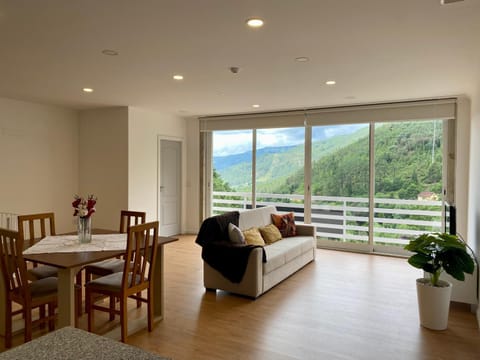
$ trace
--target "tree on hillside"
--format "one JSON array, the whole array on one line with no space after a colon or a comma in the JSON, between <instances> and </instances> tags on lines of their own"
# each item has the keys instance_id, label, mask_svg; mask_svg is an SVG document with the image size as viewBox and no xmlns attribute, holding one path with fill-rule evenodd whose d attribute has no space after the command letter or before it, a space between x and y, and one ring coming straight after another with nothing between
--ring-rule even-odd
<instances>
[{"instance_id":1,"label":"tree on hillside","mask_svg":"<svg viewBox=\"0 0 480 360\"><path fill-rule=\"evenodd\" d=\"M213 169L213 191L229 192L233 192L234 191L228 183L229 182L224 181L220 175L216 170L217 169Z\"/></svg>"},{"instance_id":2,"label":"tree on hillside","mask_svg":"<svg viewBox=\"0 0 480 360\"><path fill-rule=\"evenodd\" d=\"M375 192L377 197L408 199L416 199L419 193L423 191L430 191L440 194L442 187L442 173L441 124L432 126L432 122L409 122L407 123L386 124L376 128L375 143ZM367 135L362 138L312 163L312 195L319 195L353 197L367 197L369 192L369 139ZM272 189L274 193L298 193L303 187L303 169L285 179L284 184L278 184Z\"/></svg>"}]
</instances>

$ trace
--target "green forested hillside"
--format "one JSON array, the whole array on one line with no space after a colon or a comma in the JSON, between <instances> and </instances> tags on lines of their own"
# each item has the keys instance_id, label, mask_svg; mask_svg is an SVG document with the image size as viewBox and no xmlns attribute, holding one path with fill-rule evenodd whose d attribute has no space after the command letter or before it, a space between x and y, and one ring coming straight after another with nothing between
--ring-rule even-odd
<instances>
[{"instance_id":1,"label":"green forested hillside","mask_svg":"<svg viewBox=\"0 0 480 360\"><path fill-rule=\"evenodd\" d=\"M304 144L289 148L288 151L275 152L261 151L257 156L257 169L256 173L257 179L257 192L271 192L275 189L284 187L286 180L298 171L302 172L302 178L301 182L303 182L304 149ZM234 165L216 170L223 180L238 191L247 190L251 189L251 180L252 173L251 152L242 157L251 161L242 161ZM312 145L312 156L313 160L317 160L334 152L347 145L355 142L364 137L368 134L368 129L364 128L348 135L341 135L330 138L321 142L314 142ZM292 193L289 191L283 191L283 193Z\"/></svg>"},{"instance_id":2,"label":"green forested hillside","mask_svg":"<svg viewBox=\"0 0 480 360\"><path fill-rule=\"evenodd\" d=\"M375 138L375 190L378 197L409 199L416 199L418 194L423 191L430 191L440 195L442 187L442 173L441 124L439 120L436 125L434 140L434 130L432 122L405 123L389 124L377 127ZM353 143L314 162L312 168L312 195L341 196L349 197L356 196L368 196L369 189L368 182L369 166L368 151L369 143L367 136ZM303 169L286 179L284 183L277 186L271 193L303 193Z\"/></svg>"},{"instance_id":3,"label":"green forested hillside","mask_svg":"<svg viewBox=\"0 0 480 360\"><path fill-rule=\"evenodd\" d=\"M434 128L433 122L391 123L375 127L375 193L377 197L408 199L416 199L419 193L423 191L433 192L440 196L442 188L442 151L441 147L442 121L437 121ZM369 190L369 149L368 128L364 128L352 134L337 136L312 144L312 195L355 197L367 197ZM265 152L257 157L257 193L304 194L304 153L303 144L281 152ZM251 190L251 162L244 161L216 172L218 191L226 185L235 191Z\"/></svg>"}]
</instances>

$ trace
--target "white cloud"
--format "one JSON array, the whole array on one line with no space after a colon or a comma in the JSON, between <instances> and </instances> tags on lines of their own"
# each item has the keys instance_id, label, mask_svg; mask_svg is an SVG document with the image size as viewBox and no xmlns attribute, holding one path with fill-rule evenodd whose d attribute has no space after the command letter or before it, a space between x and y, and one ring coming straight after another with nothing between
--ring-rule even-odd
<instances>
[{"instance_id":1,"label":"white cloud","mask_svg":"<svg viewBox=\"0 0 480 360\"><path fill-rule=\"evenodd\" d=\"M252 150L252 130L239 130L237 131L217 131L213 133L213 151L216 156L223 156L246 152ZM304 128L290 128L288 129L262 129L257 131L257 149L276 146L288 146L300 144L304 142Z\"/></svg>"},{"instance_id":2,"label":"white cloud","mask_svg":"<svg viewBox=\"0 0 480 360\"><path fill-rule=\"evenodd\" d=\"M236 130L234 131L215 131L213 134L213 151L215 156L224 156L252 151L252 130ZM290 146L304 143L304 127L296 128L270 129L261 129L257 130L257 149L276 146ZM313 140L316 141L355 131L364 126L369 126L366 124L356 124L354 125L322 126L313 128Z\"/></svg>"},{"instance_id":3,"label":"white cloud","mask_svg":"<svg viewBox=\"0 0 480 360\"><path fill-rule=\"evenodd\" d=\"M252 149L252 130L240 130L238 131L218 131L213 133L213 152L215 156L223 156L246 152Z\"/></svg>"}]
</instances>

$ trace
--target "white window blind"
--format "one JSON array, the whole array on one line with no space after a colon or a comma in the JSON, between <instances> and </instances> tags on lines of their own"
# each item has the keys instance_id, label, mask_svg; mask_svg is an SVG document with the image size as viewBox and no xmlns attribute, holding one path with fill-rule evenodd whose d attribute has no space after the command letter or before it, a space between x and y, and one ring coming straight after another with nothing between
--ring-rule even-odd
<instances>
[{"instance_id":1,"label":"white window blind","mask_svg":"<svg viewBox=\"0 0 480 360\"><path fill-rule=\"evenodd\" d=\"M282 128L289 127L363 123L374 122L429 120L439 119L444 120L454 119L456 111L456 98L424 100L350 106L321 108L313 108L300 110L266 113L243 114L207 117L200 118L200 131L204 132L222 130L264 129L269 128Z\"/></svg>"}]
</instances>

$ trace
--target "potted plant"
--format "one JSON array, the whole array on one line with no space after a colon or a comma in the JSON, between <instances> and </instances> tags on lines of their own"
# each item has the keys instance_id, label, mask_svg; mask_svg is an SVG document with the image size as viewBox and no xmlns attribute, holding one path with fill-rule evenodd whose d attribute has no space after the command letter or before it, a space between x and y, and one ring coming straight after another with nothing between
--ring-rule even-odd
<instances>
[{"instance_id":1,"label":"potted plant","mask_svg":"<svg viewBox=\"0 0 480 360\"><path fill-rule=\"evenodd\" d=\"M428 233L421 235L415 239L410 241L405 247L405 249L414 253L408 260L411 265L422 270L429 275L429 278L423 278L417 279L417 293L419 309L420 322L422 326L436 330L442 330L447 329L449 308L452 287L451 283L439 279L440 275L443 271L460 281L465 281L465 273L472 274L474 269L474 262L471 256L467 252L467 246L458 236L445 233Z\"/></svg>"}]
</instances>

